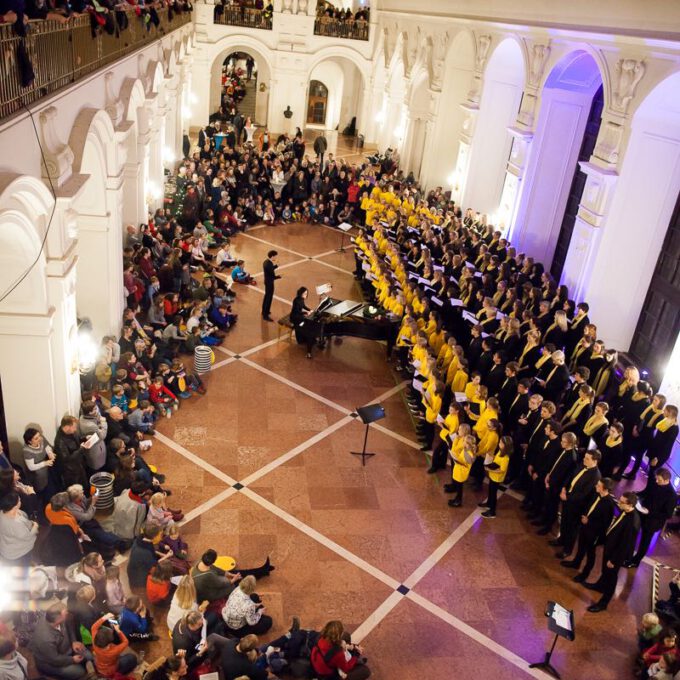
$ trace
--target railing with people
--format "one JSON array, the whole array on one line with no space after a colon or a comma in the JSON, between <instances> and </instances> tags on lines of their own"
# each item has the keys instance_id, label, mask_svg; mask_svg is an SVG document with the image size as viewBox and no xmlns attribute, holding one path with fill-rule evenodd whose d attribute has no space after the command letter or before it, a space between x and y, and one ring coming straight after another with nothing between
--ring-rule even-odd
<instances>
[{"instance_id":1,"label":"railing with people","mask_svg":"<svg viewBox=\"0 0 680 680\"><path fill-rule=\"evenodd\" d=\"M178 12L163 8L157 10L157 22L138 15L133 11L120 13L110 30L97 30L95 36L89 14L72 17L66 21L44 20L28 23L25 37L17 35L15 26L8 24L0 25L0 49L3 57L0 61L0 120L19 111L25 105L29 105L71 84L168 33L191 22L191 11Z\"/></svg>"},{"instance_id":2,"label":"railing with people","mask_svg":"<svg viewBox=\"0 0 680 680\"><path fill-rule=\"evenodd\" d=\"M216 4L214 11L214 23L217 24L242 27L268 30L272 30L272 11L267 9L259 9L254 7L238 6L227 6L220 4Z\"/></svg>"},{"instance_id":3,"label":"railing with people","mask_svg":"<svg viewBox=\"0 0 680 680\"><path fill-rule=\"evenodd\" d=\"M327 37L351 39L369 41L369 22L362 20L361 21L333 19L326 17L322 17L315 20L314 29L314 34Z\"/></svg>"}]
</instances>

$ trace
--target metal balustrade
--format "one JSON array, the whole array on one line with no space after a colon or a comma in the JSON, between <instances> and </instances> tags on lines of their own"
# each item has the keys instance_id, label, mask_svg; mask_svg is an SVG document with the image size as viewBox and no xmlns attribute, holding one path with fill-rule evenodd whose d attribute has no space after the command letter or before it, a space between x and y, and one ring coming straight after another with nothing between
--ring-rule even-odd
<instances>
[{"instance_id":1,"label":"metal balustrade","mask_svg":"<svg viewBox=\"0 0 680 680\"><path fill-rule=\"evenodd\" d=\"M116 61L122 57L191 22L191 12L170 12L168 8L158 9L159 24L156 28L153 23L147 24L133 12L126 12L128 26L124 30L117 30L111 35L100 29L94 38L89 15L74 17L65 23L49 20L28 23L26 38L17 35L12 25L0 24L0 119L4 119L22 109L23 105L29 105ZM32 83L26 87L22 86L21 61L25 56L30 60L35 77Z\"/></svg>"},{"instance_id":2,"label":"metal balustrade","mask_svg":"<svg viewBox=\"0 0 680 680\"><path fill-rule=\"evenodd\" d=\"M224 25L267 30L272 30L272 14L266 10L253 8L242 6L230 6L216 5L214 11L214 23Z\"/></svg>"},{"instance_id":3,"label":"metal balustrade","mask_svg":"<svg viewBox=\"0 0 680 680\"><path fill-rule=\"evenodd\" d=\"M341 20L333 19L326 17L317 18L314 25L314 34L320 36L369 41L369 23L365 21Z\"/></svg>"}]
</instances>

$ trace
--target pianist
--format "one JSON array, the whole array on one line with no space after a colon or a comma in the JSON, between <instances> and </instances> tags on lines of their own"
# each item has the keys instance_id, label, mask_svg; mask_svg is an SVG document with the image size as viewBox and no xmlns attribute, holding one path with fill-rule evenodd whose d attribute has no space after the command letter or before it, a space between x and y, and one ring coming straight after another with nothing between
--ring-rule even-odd
<instances>
[{"instance_id":1,"label":"pianist","mask_svg":"<svg viewBox=\"0 0 680 680\"><path fill-rule=\"evenodd\" d=\"M306 304L306 300L308 295L308 290L305 286L298 288L296 296L293 301L290 316L290 320L294 327L297 342L300 344L305 344L307 348L307 358L312 359L312 349L316 340L321 336L321 324L312 318L311 319L312 311Z\"/></svg>"}]
</instances>

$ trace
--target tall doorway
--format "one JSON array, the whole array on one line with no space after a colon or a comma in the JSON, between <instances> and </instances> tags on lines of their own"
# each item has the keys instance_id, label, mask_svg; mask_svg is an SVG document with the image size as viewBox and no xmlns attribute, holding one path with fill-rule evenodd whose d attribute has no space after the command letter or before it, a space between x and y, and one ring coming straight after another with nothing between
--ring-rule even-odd
<instances>
[{"instance_id":1,"label":"tall doorway","mask_svg":"<svg viewBox=\"0 0 680 680\"><path fill-rule=\"evenodd\" d=\"M315 80L311 80L309 88L307 116L307 124L321 125L325 125L328 100L328 89L321 81Z\"/></svg>"}]
</instances>

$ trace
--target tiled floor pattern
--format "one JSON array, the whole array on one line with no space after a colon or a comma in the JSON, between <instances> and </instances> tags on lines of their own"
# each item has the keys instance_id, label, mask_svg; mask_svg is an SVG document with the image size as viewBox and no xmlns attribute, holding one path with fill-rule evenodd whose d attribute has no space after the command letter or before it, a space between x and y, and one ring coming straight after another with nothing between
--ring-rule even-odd
<instances>
[{"instance_id":1,"label":"tiled floor pattern","mask_svg":"<svg viewBox=\"0 0 680 680\"><path fill-rule=\"evenodd\" d=\"M257 565L269 554L277 570L258 586L275 625L272 635L284 632L292 615L300 615L305 626L318 627L330 618L339 618L364 642L375 677L380 680L547 677L527 663L540 659L550 639L542 611L549 598L576 610L577 641L559 643L554 661L565 678L597 677L603 680L628 677L635 640L635 618L649 609L651 566L621 575L619 596L606 614L586 614L591 594L571 581L574 572L561 568L545 541L530 530L515 498L507 494L499 501L499 517L492 522L480 518L476 503L483 497L467 490L463 509L449 509L441 486L446 479L427 474L401 394L403 386L385 359L383 345L350 337L306 360L304 349L279 334L277 325L260 320L261 287L239 287L235 306L240 319L216 355L216 363L207 378L208 395L187 401L171 420L161 422L149 460L168 473L173 505L188 513L182 531L196 559L207 546L236 557L239 565ZM268 248L279 249L282 279L277 281L273 317L288 313L297 286L332 282L335 296L358 299L351 252L337 253L340 233L324 227L294 225L258 227L234 239L235 249L256 275ZM376 401L385 404L387 418L369 429L368 449L378 454L364 467L349 451L361 449L365 429L352 413L357 406ZM658 549L668 559L677 559L677 545L669 541Z\"/></svg>"}]
</instances>

